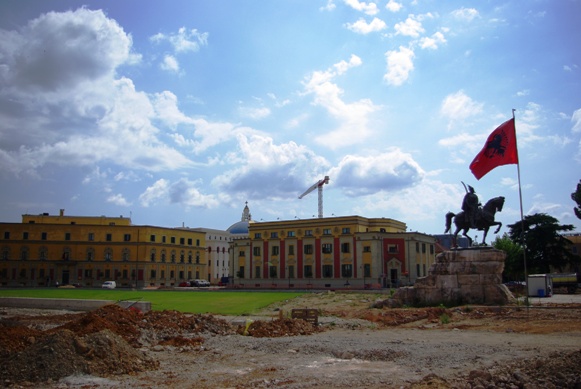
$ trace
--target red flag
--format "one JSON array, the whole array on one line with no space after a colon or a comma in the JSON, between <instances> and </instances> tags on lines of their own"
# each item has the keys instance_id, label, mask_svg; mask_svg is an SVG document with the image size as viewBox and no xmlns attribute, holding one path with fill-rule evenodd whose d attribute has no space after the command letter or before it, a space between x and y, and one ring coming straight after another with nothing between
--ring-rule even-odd
<instances>
[{"instance_id":1,"label":"red flag","mask_svg":"<svg viewBox=\"0 0 581 389\"><path fill-rule=\"evenodd\" d=\"M470 169L474 175L478 180L496 167L509 164L518 164L518 156L514 118L512 118L499 126L490 134L483 148L470 164Z\"/></svg>"}]
</instances>

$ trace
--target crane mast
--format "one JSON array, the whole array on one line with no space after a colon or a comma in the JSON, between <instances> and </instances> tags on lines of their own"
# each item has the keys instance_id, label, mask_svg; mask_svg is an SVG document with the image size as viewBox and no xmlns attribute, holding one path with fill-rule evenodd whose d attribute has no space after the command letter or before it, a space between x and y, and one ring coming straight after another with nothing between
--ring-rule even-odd
<instances>
[{"instance_id":1,"label":"crane mast","mask_svg":"<svg viewBox=\"0 0 581 389\"><path fill-rule=\"evenodd\" d=\"M319 181L306 190L303 194L299 196L299 199L301 199L305 196L313 191L313 190L318 189L318 216L319 218L323 218L323 185L328 184L329 182L329 176L325 176L325 178Z\"/></svg>"}]
</instances>

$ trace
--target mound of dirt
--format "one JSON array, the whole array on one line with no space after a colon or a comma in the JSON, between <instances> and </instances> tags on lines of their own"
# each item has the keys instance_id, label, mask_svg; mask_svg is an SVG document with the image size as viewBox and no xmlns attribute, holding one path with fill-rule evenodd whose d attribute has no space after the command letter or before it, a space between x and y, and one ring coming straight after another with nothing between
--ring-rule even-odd
<instances>
[{"instance_id":1,"label":"mound of dirt","mask_svg":"<svg viewBox=\"0 0 581 389\"><path fill-rule=\"evenodd\" d=\"M240 335L245 335L255 337L279 337L288 336L309 335L321 331L321 328L314 325L304 320L300 319L279 318L271 321L258 320L251 322L247 329L245 325L243 325L238 327L237 332Z\"/></svg>"},{"instance_id":2,"label":"mound of dirt","mask_svg":"<svg viewBox=\"0 0 581 389\"><path fill-rule=\"evenodd\" d=\"M158 362L149 359L146 355L130 346L124 339L107 329L95 333L79 336L69 330L61 329L41 337L23 350L2 361L2 367L0 371L0 380L5 384L27 381L32 382L54 381L73 374L91 374L96 375L129 374L158 368Z\"/></svg>"}]
</instances>

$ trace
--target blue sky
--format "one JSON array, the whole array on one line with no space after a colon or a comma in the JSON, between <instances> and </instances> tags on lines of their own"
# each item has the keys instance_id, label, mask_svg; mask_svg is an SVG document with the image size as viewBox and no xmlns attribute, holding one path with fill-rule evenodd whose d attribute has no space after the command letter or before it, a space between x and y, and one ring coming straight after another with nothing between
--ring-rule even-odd
<instances>
[{"instance_id":1,"label":"blue sky","mask_svg":"<svg viewBox=\"0 0 581 389\"><path fill-rule=\"evenodd\" d=\"M515 108L524 214L544 212L579 228L570 197L581 177L581 50L580 1L376 1L340 0L90 1L2 0L0 10L0 221L19 222L22 214L55 213L64 208L67 215L130 216L134 224L200 227L224 229L239 220L247 200L254 220L305 219L317 216L317 191L299 200L298 195L327 174L331 180L324 188L324 215L394 218L405 222L410 230L436 234L444 232L444 214L459 211L465 191L462 182L474 187L482 203L501 194L507 198L504 210L496 216L505 225L520 220L517 165L501 166L477 181L467 168L494 128L511 117Z\"/></svg>"}]
</instances>

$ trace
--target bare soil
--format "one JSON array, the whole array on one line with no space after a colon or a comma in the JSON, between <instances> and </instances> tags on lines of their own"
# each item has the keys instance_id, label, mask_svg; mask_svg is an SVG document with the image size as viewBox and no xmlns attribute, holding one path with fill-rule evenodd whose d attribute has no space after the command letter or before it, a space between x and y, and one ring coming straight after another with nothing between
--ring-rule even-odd
<instances>
[{"instance_id":1,"label":"bare soil","mask_svg":"<svg viewBox=\"0 0 581 389\"><path fill-rule=\"evenodd\" d=\"M532 301L532 305L485 307L480 306L409 308L375 308L387 296L376 294L327 292L309 294L271 306L253 316L235 317L184 314L173 311L143 313L111 305L89 313L80 313L0 308L0 386L23 388L352 388L581 388L581 295ZM290 314L294 308L316 309L319 314L317 327L303 320L291 319Z\"/></svg>"}]
</instances>

